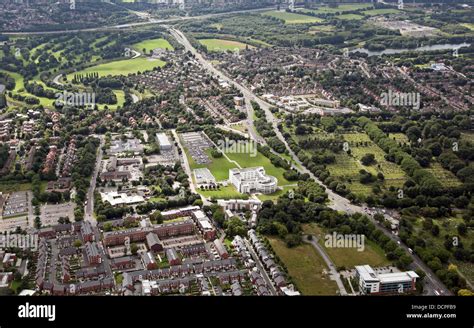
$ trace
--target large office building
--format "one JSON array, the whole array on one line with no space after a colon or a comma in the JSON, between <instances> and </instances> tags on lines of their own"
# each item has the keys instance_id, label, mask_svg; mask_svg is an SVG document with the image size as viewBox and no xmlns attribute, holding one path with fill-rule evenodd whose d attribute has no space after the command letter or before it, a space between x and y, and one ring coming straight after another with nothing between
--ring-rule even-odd
<instances>
[{"instance_id":1,"label":"large office building","mask_svg":"<svg viewBox=\"0 0 474 328\"><path fill-rule=\"evenodd\" d=\"M159 145L161 151L162 150L168 150L172 149L172 145L168 137L165 133L157 133L156 135L156 139Z\"/></svg>"},{"instance_id":2,"label":"large office building","mask_svg":"<svg viewBox=\"0 0 474 328\"><path fill-rule=\"evenodd\" d=\"M359 280L359 289L362 294L384 294L405 293L417 290L416 289L416 279L420 277L413 271L387 273L379 274L375 272L371 266L367 265L356 266L356 276Z\"/></svg>"},{"instance_id":3,"label":"large office building","mask_svg":"<svg viewBox=\"0 0 474 328\"><path fill-rule=\"evenodd\" d=\"M250 168L239 169L235 168L229 170L229 180L236 188L240 193L258 193L269 194L274 192L277 190L277 186L278 180L274 177L266 174L264 167L254 167Z\"/></svg>"}]
</instances>

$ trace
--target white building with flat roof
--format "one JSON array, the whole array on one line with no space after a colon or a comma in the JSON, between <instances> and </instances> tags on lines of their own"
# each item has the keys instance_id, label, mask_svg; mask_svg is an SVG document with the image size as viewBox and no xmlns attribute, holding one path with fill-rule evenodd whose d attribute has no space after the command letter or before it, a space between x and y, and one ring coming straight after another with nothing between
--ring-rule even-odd
<instances>
[{"instance_id":1,"label":"white building with flat roof","mask_svg":"<svg viewBox=\"0 0 474 328\"><path fill-rule=\"evenodd\" d=\"M143 197L139 195L128 195L125 193L119 193L115 191L111 192L103 193L100 193L102 201L107 201L108 202L113 206L133 205L141 203L145 201L144 197Z\"/></svg>"},{"instance_id":2,"label":"white building with flat roof","mask_svg":"<svg viewBox=\"0 0 474 328\"><path fill-rule=\"evenodd\" d=\"M157 133L156 135L156 139L160 147L160 150L170 150L172 147L172 145L166 133Z\"/></svg>"},{"instance_id":3,"label":"white building with flat roof","mask_svg":"<svg viewBox=\"0 0 474 328\"><path fill-rule=\"evenodd\" d=\"M216 179L208 168L199 168L193 170L195 181L197 185L201 185L216 184Z\"/></svg>"},{"instance_id":4,"label":"white building with flat roof","mask_svg":"<svg viewBox=\"0 0 474 328\"><path fill-rule=\"evenodd\" d=\"M254 167L250 168L246 168L240 169L235 168L229 170L229 180L236 188L240 193L258 193L269 194L275 192L277 189L278 180L274 177L266 174L264 167Z\"/></svg>"},{"instance_id":5,"label":"white building with flat roof","mask_svg":"<svg viewBox=\"0 0 474 328\"><path fill-rule=\"evenodd\" d=\"M416 279L420 277L413 271L386 273L379 274L375 272L371 266L367 265L356 266L356 276L359 280L359 289L362 294L379 294L400 293L404 293L416 290Z\"/></svg>"}]
</instances>

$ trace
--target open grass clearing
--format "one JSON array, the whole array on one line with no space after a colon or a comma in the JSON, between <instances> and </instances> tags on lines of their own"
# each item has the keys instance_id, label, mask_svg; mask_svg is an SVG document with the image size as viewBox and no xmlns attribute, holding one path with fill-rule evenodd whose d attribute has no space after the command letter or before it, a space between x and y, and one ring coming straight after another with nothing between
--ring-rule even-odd
<instances>
[{"instance_id":1,"label":"open grass clearing","mask_svg":"<svg viewBox=\"0 0 474 328\"><path fill-rule=\"evenodd\" d=\"M324 261L317 252L312 245L305 244L292 248L287 248L285 243L281 239L273 237L267 237L275 253L286 266L289 274L292 278L296 285L303 295L337 295L338 289L335 281L329 279L328 270Z\"/></svg>"},{"instance_id":2,"label":"open grass clearing","mask_svg":"<svg viewBox=\"0 0 474 328\"><path fill-rule=\"evenodd\" d=\"M326 229L314 223L309 223L302 226L304 233L316 236L319 240L320 245L324 247L327 253L337 267L344 267L347 269L352 269L357 265L363 265L367 264L373 267L377 267L390 265L391 263L386 257L382 248L373 242L366 239L364 241L364 250L360 251L355 248L331 248L325 246L325 237L328 233Z\"/></svg>"},{"instance_id":3,"label":"open grass clearing","mask_svg":"<svg viewBox=\"0 0 474 328\"><path fill-rule=\"evenodd\" d=\"M241 42L221 39L199 39L199 42L206 47L208 51L214 52L229 51L237 51L245 49L246 47L253 48L255 48L251 46Z\"/></svg>"},{"instance_id":4,"label":"open grass clearing","mask_svg":"<svg viewBox=\"0 0 474 328\"><path fill-rule=\"evenodd\" d=\"M286 12L287 11L267 11L269 12L264 12L263 15L264 15L276 18L283 20L286 24L297 24L318 23L323 22L323 19L306 15Z\"/></svg>"},{"instance_id":5,"label":"open grass clearing","mask_svg":"<svg viewBox=\"0 0 474 328\"><path fill-rule=\"evenodd\" d=\"M133 48L138 51L142 52L144 49L146 54L148 54L154 50L155 49L159 49L174 50L173 46L165 39L163 38L156 38L158 39L154 39L146 40L133 44Z\"/></svg>"},{"instance_id":6,"label":"open grass clearing","mask_svg":"<svg viewBox=\"0 0 474 328\"><path fill-rule=\"evenodd\" d=\"M139 57L139 58L114 61L110 62L89 67L83 70L76 72L68 74L67 78L69 81L73 79L74 75L77 74L98 73L100 77L111 75L112 76L133 74L138 72L142 72L146 71L151 70L156 67L163 67L166 63L158 59L154 59Z\"/></svg>"}]
</instances>

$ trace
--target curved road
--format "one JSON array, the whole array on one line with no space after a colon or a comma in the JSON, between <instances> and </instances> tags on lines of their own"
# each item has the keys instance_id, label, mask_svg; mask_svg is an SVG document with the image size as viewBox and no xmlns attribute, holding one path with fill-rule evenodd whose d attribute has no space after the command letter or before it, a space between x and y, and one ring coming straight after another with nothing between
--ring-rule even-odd
<instances>
[{"instance_id":1,"label":"curved road","mask_svg":"<svg viewBox=\"0 0 474 328\"><path fill-rule=\"evenodd\" d=\"M338 211L343 211L349 214L360 213L368 216L372 223L376 225L385 235L395 242L407 252L412 258L413 262L411 266L413 270L420 269L426 273L425 282L425 289L428 295L436 295L435 290L441 295L452 295L452 292L446 287L426 264L415 254L410 254L407 247L401 240L373 218L365 207L353 204L347 199L335 193L326 186L310 171L306 168L289 146L287 142L278 128L278 119L270 112L271 105L258 97L246 87L233 80L217 69L196 50L182 32L172 27L166 26L172 36L180 43L184 46L186 50L191 52L204 68L214 75L239 89L244 96L248 107L253 100L264 110L268 123L270 121L278 138L284 143L288 150L291 157L297 165L292 166L301 173L306 173L319 184L323 187L326 192L331 203L329 207ZM252 124L249 133L255 141L262 143L262 138L256 134L253 128L253 121L251 115L248 122ZM385 213L384 217L389 217Z\"/></svg>"}]
</instances>

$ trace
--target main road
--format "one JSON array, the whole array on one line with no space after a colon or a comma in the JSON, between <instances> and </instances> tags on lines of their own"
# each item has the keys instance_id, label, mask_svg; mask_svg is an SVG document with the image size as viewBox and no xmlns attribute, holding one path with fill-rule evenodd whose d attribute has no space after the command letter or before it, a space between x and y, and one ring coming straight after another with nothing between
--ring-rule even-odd
<instances>
[{"instance_id":1,"label":"main road","mask_svg":"<svg viewBox=\"0 0 474 328\"><path fill-rule=\"evenodd\" d=\"M189 16L160 19L149 18L142 13L133 11L138 17L142 19L146 17L147 21L142 21L124 24L91 28L58 30L48 31L40 31L0 32L0 34L15 36L27 35L25 36L36 35L43 35L73 33L107 31L114 31L150 25L159 25L167 23L174 23L184 21L200 19L204 19L221 16L229 14L234 14L251 12L266 11L276 8L274 7L267 7L265 8L260 8L244 10L233 11L195 16Z\"/></svg>"},{"instance_id":2,"label":"main road","mask_svg":"<svg viewBox=\"0 0 474 328\"><path fill-rule=\"evenodd\" d=\"M277 136L285 145L291 157L296 164L292 167L302 173L306 173L320 185L328 195L330 202L329 207L335 210L345 212L349 214L361 213L367 216L371 222L375 225L388 237L395 242L407 252L411 257L413 261L411 268L415 270L420 269L426 273L425 282L425 291L430 295L436 295L436 291L441 295L452 295L451 291L443 284L433 272L416 254L412 254L404 243L395 235L374 219L372 215L367 208L362 206L353 204L347 199L337 194L330 189L322 182L310 171L306 168L289 146L278 127L279 120L273 114L270 109L273 106L258 97L246 87L235 81L216 68L195 49L183 33L175 28L169 26L165 26L176 40L184 46L187 51L191 52L204 68L214 75L237 88L243 95L248 106L253 101L257 103L264 111L268 122L270 122ZM254 132L250 134L253 140L262 143L262 138ZM254 130L252 115L247 121L253 125L249 127L249 132ZM383 215L388 218L388 214Z\"/></svg>"},{"instance_id":3,"label":"main road","mask_svg":"<svg viewBox=\"0 0 474 328\"><path fill-rule=\"evenodd\" d=\"M102 147L103 147L105 143L105 139L103 135L95 136L100 139L100 144L98 148L94 170L92 174L89 188L86 197L86 203L84 206L84 220L89 221L95 226L97 223L93 215L94 211L94 193L95 191L97 178L100 170L103 153Z\"/></svg>"}]
</instances>

